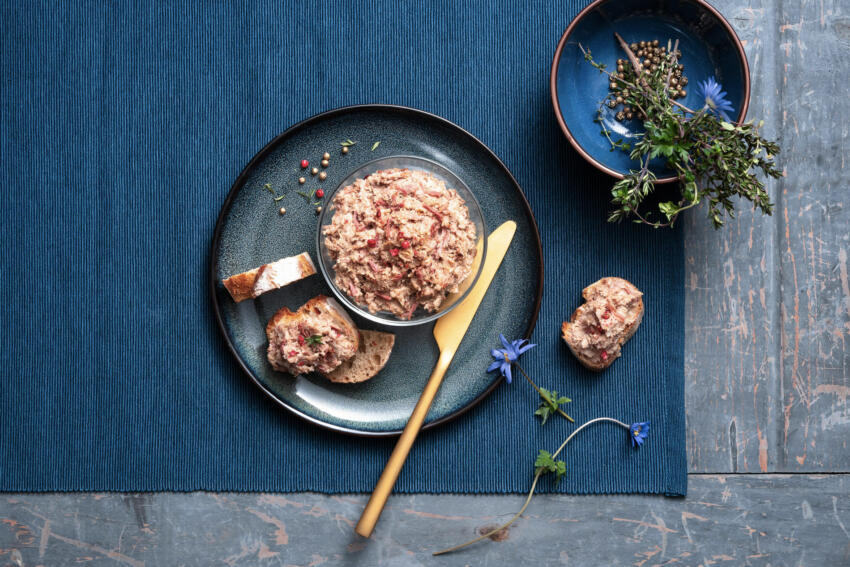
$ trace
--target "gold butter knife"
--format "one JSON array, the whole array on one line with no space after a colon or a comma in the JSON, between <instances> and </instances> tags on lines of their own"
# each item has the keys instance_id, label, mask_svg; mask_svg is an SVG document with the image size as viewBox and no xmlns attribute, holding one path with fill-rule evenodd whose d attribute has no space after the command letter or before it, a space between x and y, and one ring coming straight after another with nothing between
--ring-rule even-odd
<instances>
[{"instance_id":1,"label":"gold butter knife","mask_svg":"<svg viewBox=\"0 0 850 567\"><path fill-rule=\"evenodd\" d=\"M389 496L449 366L461 342L509 247L516 230L516 223L508 220L491 233L487 241L487 253L481 274L472 290L463 302L438 320L433 331L440 353L438 361L377 483L356 527L356 533L369 538L375 526Z\"/></svg>"}]
</instances>

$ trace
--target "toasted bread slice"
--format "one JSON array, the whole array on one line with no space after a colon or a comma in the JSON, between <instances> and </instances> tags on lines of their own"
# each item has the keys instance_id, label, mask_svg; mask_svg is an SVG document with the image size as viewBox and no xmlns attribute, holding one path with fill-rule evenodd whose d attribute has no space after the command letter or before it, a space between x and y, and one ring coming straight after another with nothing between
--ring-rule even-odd
<instances>
[{"instance_id":1,"label":"toasted bread slice","mask_svg":"<svg viewBox=\"0 0 850 567\"><path fill-rule=\"evenodd\" d=\"M358 349L360 340L358 331L349 315L334 299L321 295L311 299L294 313L284 306L272 318L267 325L266 332L269 342L267 358L274 369L296 375L317 371L325 373L331 372L344 362L354 356Z\"/></svg>"},{"instance_id":2,"label":"toasted bread slice","mask_svg":"<svg viewBox=\"0 0 850 567\"><path fill-rule=\"evenodd\" d=\"M281 259L224 279L222 283L231 295L234 301L239 302L251 298L255 298L262 294L285 286L316 273L316 268L308 253L304 252L298 255Z\"/></svg>"},{"instance_id":3,"label":"toasted bread slice","mask_svg":"<svg viewBox=\"0 0 850 567\"><path fill-rule=\"evenodd\" d=\"M253 297L253 289L257 274L260 268L259 267L251 270L234 275L222 280L223 284L228 291L235 302L240 302Z\"/></svg>"},{"instance_id":4,"label":"toasted bread slice","mask_svg":"<svg viewBox=\"0 0 850 567\"><path fill-rule=\"evenodd\" d=\"M611 365L621 354L623 344L633 336L641 322L644 312L644 305L641 292L631 283L621 278L605 277L587 287L581 292L586 302L575 310L569 320L562 323L562 337L572 352L583 366L591 370L600 371Z\"/></svg>"},{"instance_id":5,"label":"toasted bread slice","mask_svg":"<svg viewBox=\"0 0 850 567\"><path fill-rule=\"evenodd\" d=\"M366 330L360 330L360 336L359 347L356 354L350 359L344 362L332 372L324 374L330 381L340 383L357 383L365 381L373 377L386 365L394 345L395 334Z\"/></svg>"}]
</instances>

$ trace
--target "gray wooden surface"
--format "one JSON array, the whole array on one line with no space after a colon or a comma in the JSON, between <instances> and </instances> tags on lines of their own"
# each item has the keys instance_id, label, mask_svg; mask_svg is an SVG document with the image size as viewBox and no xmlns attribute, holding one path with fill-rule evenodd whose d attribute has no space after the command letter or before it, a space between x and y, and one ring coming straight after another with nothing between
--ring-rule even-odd
<instances>
[{"instance_id":1,"label":"gray wooden surface","mask_svg":"<svg viewBox=\"0 0 850 567\"><path fill-rule=\"evenodd\" d=\"M848 202L850 146L850 1L716 0L715 5L727 16L745 43L751 67L753 98L749 116L765 118L768 133L780 139L786 176L770 187L778 207L773 218L756 217L745 211L723 231L713 232L698 211L686 219L687 305L686 392L690 486L686 500L643 496L539 496L503 542L488 543L451 556L431 559L430 552L473 536L479 529L507 519L521 504L521 496L393 496L372 541L354 537L352 530L366 497L308 494L69 494L0 496L0 565L117 565L467 565L850 565L850 352L846 343L850 336L850 206Z\"/></svg>"}]
</instances>

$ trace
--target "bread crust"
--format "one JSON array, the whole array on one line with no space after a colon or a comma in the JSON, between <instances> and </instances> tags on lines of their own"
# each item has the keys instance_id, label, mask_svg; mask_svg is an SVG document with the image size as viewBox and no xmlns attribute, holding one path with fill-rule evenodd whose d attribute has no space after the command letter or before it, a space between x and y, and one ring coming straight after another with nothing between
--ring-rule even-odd
<instances>
[{"instance_id":1,"label":"bread crust","mask_svg":"<svg viewBox=\"0 0 850 567\"><path fill-rule=\"evenodd\" d=\"M251 270L233 275L221 281L235 302L240 302L253 297L253 289L260 267Z\"/></svg>"},{"instance_id":2,"label":"bread crust","mask_svg":"<svg viewBox=\"0 0 850 567\"><path fill-rule=\"evenodd\" d=\"M610 366L622 353L621 347L634 335L642 321L645 310L642 294L639 289L630 282L622 278L610 277L605 277L584 288L582 293L585 303L579 306L572 314L569 321L564 321L561 328L562 338L572 353L585 368L599 373ZM603 361L594 361L576 348L578 340L574 337L575 327L574 323L584 311L591 309L590 302L594 300L597 296L596 292L609 285L611 280L617 280L624 283L638 295L636 318L623 329L619 336L615 337L618 348L616 354Z\"/></svg>"}]
</instances>

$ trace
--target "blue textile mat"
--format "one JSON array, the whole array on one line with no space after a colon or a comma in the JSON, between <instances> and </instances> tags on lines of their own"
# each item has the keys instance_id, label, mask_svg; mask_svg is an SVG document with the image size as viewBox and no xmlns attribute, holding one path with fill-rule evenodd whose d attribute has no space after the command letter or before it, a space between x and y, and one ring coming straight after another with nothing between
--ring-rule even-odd
<instances>
[{"instance_id":1,"label":"blue textile mat","mask_svg":"<svg viewBox=\"0 0 850 567\"><path fill-rule=\"evenodd\" d=\"M557 126L548 89L551 58L560 35L585 0L407 3L347 0L338 2L166 3L95 2L2 4L0 159L2 213L0 259L0 491L371 491L394 441L350 438L308 425L271 403L241 372L215 326L207 285L210 240L220 206L239 171L268 140L302 118L339 106L376 101L416 107L443 116L476 135L504 160L524 189L540 224L545 258L545 295L533 341L541 345L522 360L536 382L573 398L566 410L580 422L603 415L630 421L653 420L647 444L635 451L617 426L598 425L579 435L566 449L567 475L559 485L544 478L542 492L684 494L687 486L683 394L684 293L681 232L605 223L611 179L588 166L569 146ZM528 490L538 448L553 451L576 426L556 417L542 427L532 416L538 397L524 381L514 380L454 422L421 435L397 484L399 492L502 493ZM579 367L560 339L560 324L581 302L580 289L606 274L626 277L644 291L647 310L643 325L611 369L597 376Z\"/></svg>"}]
</instances>

